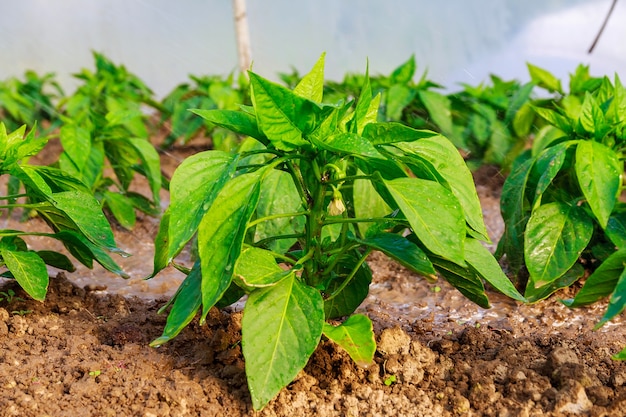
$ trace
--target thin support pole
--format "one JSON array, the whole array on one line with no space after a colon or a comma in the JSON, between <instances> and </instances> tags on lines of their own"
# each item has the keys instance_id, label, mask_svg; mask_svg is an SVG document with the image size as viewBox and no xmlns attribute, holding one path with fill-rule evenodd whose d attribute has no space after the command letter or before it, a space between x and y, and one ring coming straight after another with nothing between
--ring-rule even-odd
<instances>
[{"instance_id":1,"label":"thin support pole","mask_svg":"<svg viewBox=\"0 0 626 417\"><path fill-rule=\"evenodd\" d=\"M247 74L247 70L250 69L251 61L251 48L247 14L245 0L233 0L233 4L235 24L236 35L238 54L239 66L240 70L243 74Z\"/></svg>"}]
</instances>

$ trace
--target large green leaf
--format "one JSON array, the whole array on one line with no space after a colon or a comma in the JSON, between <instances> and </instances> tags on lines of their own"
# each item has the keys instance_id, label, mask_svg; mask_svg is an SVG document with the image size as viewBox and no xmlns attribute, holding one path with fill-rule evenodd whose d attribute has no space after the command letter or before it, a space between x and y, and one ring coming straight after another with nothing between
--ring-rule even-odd
<instances>
[{"instance_id":1,"label":"large green leaf","mask_svg":"<svg viewBox=\"0 0 626 417\"><path fill-rule=\"evenodd\" d=\"M550 147L540 154L532 168L531 175L532 180L536 183L535 193L530 195L534 198L534 205L537 206L541 203L541 198L561 169L565 161L568 148L575 142L564 142Z\"/></svg>"},{"instance_id":2,"label":"large green leaf","mask_svg":"<svg viewBox=\"0 0 626 417\"><path fill-rule=\"evenodd\" d=\"M196 231L201 220L226 182L233 176L237 162L237 158L227 153L219 151L205 151L186 158L176 170L170 183L170 216L168 262L179 253Z\"/></svg>"},{"instance_id":3,"label":"large green leaf","mask_svg":"<svg viewBox=\"0 0 626 417\"><path fill-rule=\"evenodd\" d=\"M267 139L263 133L259 130L255 116L243 111L225 110L214 110L190 109L190 111L198 115L204 119L214 124L230 130L241 135L252 137L266 144Z\"/></svg>"},{"instance_id":4,"label":"large green leaf","mask_svg":"<svg viewBox=\"0 0 626 417\"><path fill-rule=\"evenodd\" d=\"M410 142L439 135L437 133L429 130L418 130L397 122L381 122L379 123L370 123L365 126L362 134L364 138L368 139L373 145L381 145L400 142Z\"/></svg>"},{"instance_id":5,"label":"large green leaf","mask_svg":"<svg viewBox=\"0 0 626 417\"><path fill-rule=\"evenodd\" d=\"M464 243L466 232L464 215L458 199L447 189L437 182L414 178L399 178L389 181L383 181L386 187L410 224L415 233L424 246L434 253L461 265L465 265L464 258Z\"/></svg>"},{"instance_id":6,"label":"large green leaf","mask_svg":"<svg viewBox=\"0 0 626 417\"><path fill-rule=\"evenodd\" d=\"M577 145L575 168L579 185L592 211L604 229L607 225L609 217L617 200L618 193L621 182L621 175L623 171L623 164L615 152L603 144L593 141L582 141Z\"/></svg>"},{"instance_id":7,"label":"large green leaf","mask_svg":"<svg viewBox=\"0 0 626 417\"><path fill-rule=\"evenodd\" d=\"M465 218L469 226L481 236L486 241L490 240L484 223L482 210L473 179L472 175L459 152L449 140L442 136L435 136L426 138L408 143L401 143L396 145L406 153L412 153L428 161L446 181L452 192L456 196L462 207L465 214Z\"/></svg>"},{"instance_id":8,"label":"large green leaf","mask_svg":"<svg viewBox=\"0 0 626 417\"><path fill-rule=\"evenodd\" d=\"M202 276L200 263L196 262L190 272L181 284L173 298L173 305L171 310L167 317L167 321L161 336L150 343L151 347L158 347L177 336L180 332L195 316L200 309L202 298L201 286Z\"/></svg>"},{"instance_id":9,"label":"large green leaf","mask_svg":"<svg viewBox=\"0 0 626 417\"><path fill-rule=\"evenodd\" d=\"M303 136L308 134L314 130L333 109L329 106L323 106L302 97L284 87L269 81L249 71L253 100L258 124L260 129L278 149L289 150L302 146L306 146L308 143Z\"/></svg>"},{"instance_id":10,"label":"large green leaf","mask_svg":"<svg viewBox=\"0 0 626 417\"><path fill-rule=\"evenodd\" d=\"M425 253L415 244L404 237L393 233L379 233L374 235L365 237L364 239L358 239L357 241L362 244L382 252L399 262L401 264L413 271L431 278L435 278L436 272L432 264Z\"/></svg>"},{"instance_id":11,"label":"large green leaf","mask_svg":"<svg viewBox=\"0 0 626 417\"><path fill-rule=\"evenodd\" d=\"M611 128L600 106L594 98L589 92L586 92L584 100L580 111L579 124L583 131L589 134L594 138L599 141L609 132Z\"/></svg>"},{"instance_id":12,"label":"large green leaf","mask_svg":"<svg viewBox=\"0 0 626 417\"><path fill-rule=\"evenodd\" d=\"M468 264L478 272L489 284L502 293L509 297L519 301L526 302L525 297L520 294L515 287L504 273L498 263L493 256L478 240L471 238L467 238L465 242L465 258Z\"/></svg>"},{"instance_id":13,"label":"large green leaf","mask_svg":"<svg viewBox=\"0 0 626 417\"><path fill-rule=\"evenodd\" d=\"M23 289L34 299L40 301L44 301L47 290L49 279L45 263L35 252L13 251L5 249L0 249L0 253L6 266Z\"/></svg>"},{"instance_id":14,"label":"large green leaf","mask_svg":"<svg viewBox=\"0 0 626 417\"><path fill-rule=\"evenodd\" d=\"M588 277L583 286L573 299L563 301L568 307L576 307L593 303L602 298L607 296L613 292L620 278L626 272L626 249L620 249L612 254Z\"/></svg>"},{"instance_id":15,"label":"large green leaf","mask_svg":"<svg viewBox=\"0 0 626 417\"><path fill-rule=\"evenodd\" d=\"M626 212L614 212L609 219L605 231L606 236L610 239L613 245L620 249L626 247Z\"/></svg>"},{"instance_id":16,"label":"large green leaf","mask_svg":"<svg viewBox=\"0 0 626 417\"><path fill-rule=\"evenodd\" d=\"M257 218L284 213L295 213L302 210L302 201L291 176L286 172L273 169L262 181L259 201L256 213ZM299 233L303 231L305 219L303 215L269 219L256 225L255 230L255 242L269 237ZM296 238L271 240L266 247L272 250L283 253L290 249L296 241Z\"/></svg>"},{"instance_id":17,"label":"large green leaf","mask_svg":"<svg viewBox=\"0 0 626 417\"><path fill-rule=\"evenodd\" d=\"M301 283L295 276L291 275L273 286L256 290L250 294L244 310L242 321L242 349L245 360L246 374L254 409L259 410L264 406L285 386L292 381L304 367L320 340L324 321L323 300L318 291Z\"/></svg>"},{"instance_id":18,"label":"large green leaf","mask_svg":"<svg viewBox=\"0 0 626 417\"><path fill-rule=\"evenodd\" d=\"M260 190L260 171L247 174L243 174L231 180L220 192L211 206L202 219L198 228L198 250L201 261L202 275L202 299L203 309L201 321L205 318L210 308L220 299L231 283L236 261L241 252L248 223L257 206ZM172 217L169 224L172 228Z\"/></svg>"},{"instance_id":19,"label":"large green leaf","mask_svg":"<svg viewBox=\"0 0 626 417\"><path fill-rule=\"evenodd\" d=\"M294 89L293 92L305 98L315 102L322 102L324 86L324 75L325 53L323 53L318 60L310 72L301 79Z\"/></svg>"},{"instance_id":20,"label":"large green leaf","mask_svg":"<svg viewBox=\"0 0 626 417\"><path fill-rule=\"evenodd\" d=\"M593 223L582 207L556 202L540 206L534 210L528 222L525 235L525 259L531 280L535 288L540 287L557 279L573 266L589 242L593 233Z\"/></svg>"},{"instance_id":21,"label":"large green leaf","mask_svg":"<svg viewBox=\"0 0 626 417\"><path fill-rule=\"evenodd\" d=\"M351 358L360 366L370 366L373 362L373 358L376 348L376 343L371 320L367 316L360 314L356 314L351 316L344 322L338 326L334 326L327 323L323 324L323 333L324 335L347 351Z\"/></svg>"},{"instance_id":22,"label":"large green leaf","mask_svg":"<svg viewBox=\"0 0 626 417\"><path fill-rule=\"evenodd\" d=\"M96 199L91 195L83 192L75 191L64 191L66 192L54 193L51 198L52 203L55 207L63 212L72 220L87 239L96 245L114 252L121 252L117 247L109 224L101 209L100 205Z\"/></svg>"}]
</instances>

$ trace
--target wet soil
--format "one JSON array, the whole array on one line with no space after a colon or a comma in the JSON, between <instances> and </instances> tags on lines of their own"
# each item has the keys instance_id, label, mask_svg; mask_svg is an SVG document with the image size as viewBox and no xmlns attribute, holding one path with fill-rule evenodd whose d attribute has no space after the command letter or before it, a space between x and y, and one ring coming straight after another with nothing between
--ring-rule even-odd
<instances>
[{"instance_id":1,"label":"wet soil","mask_svg":"<svg viewBox=\"0 0 626 417\"><path fill-rule=\"evenodd\" d=\"M145 217L131 234L117 228L116 235L130 252L142 248L141 256L133 256L137 277L127 281L110 276L100 269L53 277L45 304L32 301L13 283L5 283L0 290L16 292L12 300L0 300L0 416L364 416L626 416L626 364L609 358L626 345L626 328L621 317L597 331L592 330L606 305L571 311L558 302L558 298L569 297L575 289L566 290L537 305L525 306L490 292L493 309L483 310L465 299L445 282L430 283L377 253L369 262L375 274L371 294L359 310L372 318L378 343L374 364L365 369L354 364L346 353L329 341L322 342L301 374L259 413L252 410L239 341L241 313L235 310L212 310L204 327L193 321L175 340L155 350L147 344L161 334L166 316L156 314L176 286L178 276L160 275L143 286L142 275L150 266L150 240L157 221ZM483 169L476 177L488 227L495 241L502 230L497 205L502 178L492 169ZM86 280L79 276L83 274L93 274Z\"/></svg>"}]
</instances>

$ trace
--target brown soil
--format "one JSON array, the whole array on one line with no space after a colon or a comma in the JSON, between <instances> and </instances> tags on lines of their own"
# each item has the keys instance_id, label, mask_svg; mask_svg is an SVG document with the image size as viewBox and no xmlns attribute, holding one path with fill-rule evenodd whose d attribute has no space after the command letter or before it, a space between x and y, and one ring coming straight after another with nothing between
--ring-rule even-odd
<instances>
[{"instance_id":1,"label":"brown soil","mask_svg":"<svg viewBox=\"0 0 626 417\"><path fill-rule=\"evenodd\" d=\"M150 300L103 293L92 285L76 285L61 274L52 280L45 304L32 301L13 283L6 284L0 291L14 290L15 299L0 301L0 416L381 416L626 416L626 364L609 358L626 344L626 330L619 319L596 332L591 330L603 311L602 305L572 312L557 301L572 293L564 292L536 306L523 306L490 292L493 310L481 310L444 282L430 283L377 254L370 261L375 274L371 295L360 309L372 318L378 342L375 364L366 369L356 366L346 353L329 341L322 342L301 374L261 412L252 411L239 341L241 312L212 310L204 327L193 321L175 340L155 350L147 344L161 334L166 317L155 313L166 299ZM500 178L495 171L483 170L477 177L478 188L485 205L486 220L495 237L502 232L496 218ZM155 222L144 218L137 231L149 236ZM120 230L117 236L129 236Z\"/></svg>"}]
</instances>

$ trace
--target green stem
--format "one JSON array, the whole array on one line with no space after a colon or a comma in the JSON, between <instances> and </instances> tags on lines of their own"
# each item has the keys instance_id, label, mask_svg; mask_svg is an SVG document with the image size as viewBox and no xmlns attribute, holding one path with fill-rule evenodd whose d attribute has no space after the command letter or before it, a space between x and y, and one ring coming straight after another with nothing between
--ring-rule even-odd
<instances>
[{"instance_id":1,"label":"green stem","mask_svg":"<svg viewBox=\"0 0 626 417\"><path fill-rule=\"evenodd\" d=\"M284 239L297 238L301 238L305 236L302 232L299 234L295 233L293 234L289 234L273 236L260 240L254 243L254 246L258 247L263 246L267 243L276 240Z\"/></svg>"},{"instance_id":2,"label":"green stem","mask_svg":"<svg viewBox=\"0 0 626 417\"><path fill-rule=\"evenodd\" d=\"M26 194L14 194L16 195L0 196L0 200L6 200L15 199L23 197L27 197L30 195Z\"/></svg>"},{"instance_id":3,"label":"green stem","mask_svg":"<svg viewBox=\"0 0 626 417\"><path fill-rule=\"evenodd\" d=\"M364 253L350 273L342 283L334 292L325 299L326 301L331 300L341 293L350 282L356 274L365 261L368 255L371 253L372 249L368 248Z\"/></svg>"},{"instance_id":4,"label":"green stem","mask_svg":"<svg viewBox=\"0 0 626 417\"><path fill-rule=\"evenodd\" d=\"M295 217L309 214L308 210L303 212L281 213L280 213L259 218L249 223L248 224L248 228L255 226L260 223L271 220L276 219L282 218Z\"/></svg>"},{"instance_id":5,"label":"green stem","mask_svg":"<svg viewBox=\"0 0 626 417\"><path fill-rule=\"evenodd\" d=\"M395 219L386 217L370 218L349 218L329 218L324 221L324 226L332 224L343 223L370 223L374 222L393 221L397 221L399 222L403 220L399 219Z\"/></svg>"}]
</instances>

